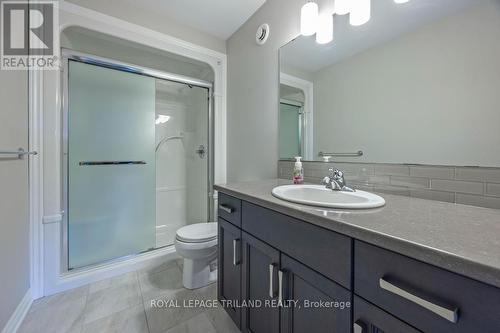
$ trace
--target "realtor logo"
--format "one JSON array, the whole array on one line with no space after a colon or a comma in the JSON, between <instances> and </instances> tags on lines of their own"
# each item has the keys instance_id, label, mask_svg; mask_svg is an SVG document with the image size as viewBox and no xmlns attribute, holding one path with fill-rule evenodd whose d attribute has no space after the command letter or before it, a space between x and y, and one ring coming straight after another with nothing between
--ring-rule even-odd
<instances>
[{"instance_id":1,"label":"realtor logo","mask_svg":"<svg viewBox=\"0 0 500 333\"><path fill-rule=\"evenodd\" d=\"M58 1L1 1L1 69L6 70L47 69L57 69L59 65L57 54L59 46L58 23Z\"/></svg>"}]
</instances>

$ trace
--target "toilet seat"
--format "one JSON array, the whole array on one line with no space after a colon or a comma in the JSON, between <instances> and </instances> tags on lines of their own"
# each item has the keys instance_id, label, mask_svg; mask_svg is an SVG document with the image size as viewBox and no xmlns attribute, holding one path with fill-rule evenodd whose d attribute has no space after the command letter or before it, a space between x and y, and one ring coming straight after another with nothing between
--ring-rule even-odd
<instances>
[{"instance_id":1,"label":"toilet seat","mask_svg":"<svg viewBox=\"0 0 500 333\"><path fill-rule=\"evenodd\" d=\"M211 222L209 223L198 223L185 226L177 230L176 239L181 242L186 243L203 243L212 241L217 239L217 222Z\"/></svg>"}]
</instances>

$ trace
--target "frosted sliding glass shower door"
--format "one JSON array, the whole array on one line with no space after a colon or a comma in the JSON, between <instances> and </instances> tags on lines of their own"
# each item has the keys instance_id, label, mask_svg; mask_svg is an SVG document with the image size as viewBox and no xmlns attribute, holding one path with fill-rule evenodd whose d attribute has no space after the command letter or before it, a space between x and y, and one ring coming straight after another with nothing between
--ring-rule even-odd
<instances>
[{"instance_id":1,"label":"frosted sliding glass shower door","mask_svg":"<svg viewBox=\"0 0 500 333\"><path fill-rule=\"evenodd\" d=\"M77 268L146 251L155 247L155 100L155 78L148 77L69 60L68 99L68 136L67 140L68 166L68 265L69 269Z\"/></svg>"}]
</instances>

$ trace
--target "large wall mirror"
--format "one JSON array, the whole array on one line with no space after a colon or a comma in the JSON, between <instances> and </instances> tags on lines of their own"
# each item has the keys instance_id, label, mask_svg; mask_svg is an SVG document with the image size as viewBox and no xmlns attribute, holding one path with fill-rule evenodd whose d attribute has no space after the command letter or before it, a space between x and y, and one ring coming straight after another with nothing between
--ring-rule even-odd
<instances>
[{"instance_id":1,"label":"large wall mirror","mask_svg":"<svg viewBox=\"0 0 500 333\"><path fill-rule=\"evenodd\" d=\"M306 160L323 160L333 154L332 161L348 162L423 164L432 165L500 167L500 0L412 0L404 4L397 4L392 0L372 0L372 18L365 26L351 27L347 16L335 16L334 41L328 44L317 44L314 37L298 37L280 49L280 103L279 154L281 159L289 159L301 154Z\"/></svg>"}]
</instances>

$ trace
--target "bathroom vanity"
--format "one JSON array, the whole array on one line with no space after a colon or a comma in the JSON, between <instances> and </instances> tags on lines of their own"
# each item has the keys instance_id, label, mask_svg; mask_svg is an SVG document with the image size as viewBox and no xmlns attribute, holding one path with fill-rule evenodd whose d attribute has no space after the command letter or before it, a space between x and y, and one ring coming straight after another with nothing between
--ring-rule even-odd
<instances>
[{"instance_id":1,"label":"bathroom vanity","mask_svg":"<svg viewBox=\"0 0 500 333\"><path fill-rule=\"evenodd\" d=\"M219 242L218 299L242 332L381 332L392 333L433 332L500 332L500 211L384 194L386 207L368 210L333 210L295 204L280 200L271 195L272 188L288 183L281 180L264 181L218 185L218 236Z\"/></svg>"}]
</instances>

